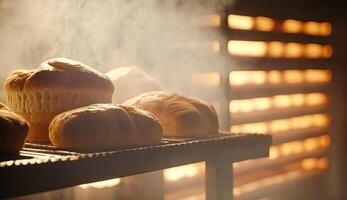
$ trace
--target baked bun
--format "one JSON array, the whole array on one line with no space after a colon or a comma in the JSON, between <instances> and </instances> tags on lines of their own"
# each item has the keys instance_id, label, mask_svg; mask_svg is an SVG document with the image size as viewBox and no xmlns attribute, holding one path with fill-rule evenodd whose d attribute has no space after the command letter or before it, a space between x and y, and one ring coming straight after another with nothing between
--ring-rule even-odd
<instances>
[{"instance_id":1,"label":"baked bun","mask_svg":"<svg viewBox=\"0 0 347 200\"><path fill-rule=\"evenodd\" d=\"M20 150L23 146L29 127L28 124L24 118L18 115L13 112L2 103L0 101L0 156L7 156L18 155Z\"/></svg>"},{"instance_id":2,"label":"baked bun","mask_svg":"<svg viewBox=\"0 0 347 200\"><path fill-rule=\"evenodd\" d=\"M49 136L52 143L56 146L62 148L80 148L103 147L126 147L153 144L159 144L163 131L158 119L148 112L125 106L118 106L110 104L94 104L88 106L68 111L60 114L55 117L50 124L49 129Z\"/></svg>"},{"instance_id":3,"label":"baked bun","mask_svg":"<svg viewBox=\"0 0 347 200\"><path fill-rule=\"evenodd\" d=\"M29 141L48 141L48 126L53 117L62 112L95 103L110 103L111 101L114 88L108 77L85 65L76 61L63 58L56 58L45 61L38 68L31 70L19 70L12 73L5 82L5 89L7 96L8 106L14 111L25 118L30 124L30 128L29 133L26 139Z\"/></svg>"},{"instance_id":4,"label":"baked bun","mask_svg":"<svg viewBox=\"0 0 347 200\"><path fill-rule=\"evenodd\" d=\"M131 106L148 111L155 115L160 121L164 129L164 136L203 136L209 134L214 134L218 132L218 120L216 112L212 106L206 102L201 100L172 93L161 91L155 91L153 92L144 93L125 102L124 105Z\"/></svg>"},{"instance_id":5,"label":"baked bun","mask_svg":"<svg viewBox=\"0 0 347 200\"><path fill-rule=\"evenodd\" d=\"M160 141L163 134L163 128L161 125L160 121L151 113L143 110L128 106L120 105L118 106L122 108L127 112L128 116L129 115L135 126L136 132L136 144L139 145L147 145L158 144Z\"/></svg>"},{"instance_id":6,"label":"baked bun","mask_svg":"<svg viewBox=\"0 0 347 200\"><path fill-rule=\"evenodd\" d=\"M133 66L131 67L122 67L109 71L106 75L110 78L114 85L115 91L112 98L112 102L115 104L119 104L131 98L143 93L153 91L161 90L161 86L160 83L151 77L138 67Z\"/></svg>"}]
</instances>

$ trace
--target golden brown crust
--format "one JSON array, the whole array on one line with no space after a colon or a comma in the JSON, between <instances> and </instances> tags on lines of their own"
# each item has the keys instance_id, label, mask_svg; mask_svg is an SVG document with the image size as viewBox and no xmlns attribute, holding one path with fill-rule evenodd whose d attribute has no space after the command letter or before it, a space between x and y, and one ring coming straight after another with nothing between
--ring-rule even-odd
<instances>
[{"instance_id":1,"label":"golden brown crust","mask_svg":"<svg viewBox=\"0 0 347 200\"><path fill-rule=\"evenodd\" d=\"M216 113L212 106L206 102L196 99L162 91L155 91L142 94L125 102L124 105L133 106L150 112L158 117L164 129L164 136L200 136L212 133L217 133L218 129L218 121Z\"/></svg>"},{"instance_id":2,"label":"golden brown crust","mask_svg":"<svg viewBox=\"0 0 347 200\"><path fill-rule=\"evenodd\" d=\"M55 146L65 148L77 148L100 147L126 147L139 145L138 142L143 142L142 145L151 143L155 140L158 140L157 133L151 134L149 131L156 130L157 128L152 121L156 122L154 117L150 117L147 113L142 113L137 110L133 112L130 108L117 106L110 104L94 104L88 106L65 112L58 115L52 121L49 128L49 136L51 141ZM144 120L149 126L148 131L141 130L136 131L144 126L141 124ZM153 120L146 121L149 117ZM152 137L147 140L145 137Z\"/></svg>"},{"instance_id":3,"label":"golden brown crust","mask_svg":"<svg viewBox=\"0 0 347 200\"><path fill-rule=\"evenodd\" d=\"M39 67L33 70L20 70L13 72L5 82L5 88L7 91L16 90L38 90L55 88L56 89L69 89L73 88L84 89L101 90L113 92L114 88L111 82L107 76L82 63L64 58L55 58L46 61L42 63Z\"/></svg>"},{"instance_id":4,"label":"golden brown crust","mask_svg":"<svg viewBox=\"0 0 347 200\"><path fill-rule=\"evenodd\" d=\"M63 58L49 59L43 63L37 68L33 70L19 70L12 73L5 82L5 87L7 98L7 104L12 110L26 119L31 125L27 139L29 141L49 141L48 130L49 124L53 117L62 112L96 103L111 103L112 99L112 95L114 88L112 83L108 77L85 65L76 61L70 60Z\"/></svg>"},{"instance_id":5,"label":"golden brown crust","mask_svg":"<svg viewBox=\"0 0 347 200\"><path fill-rule=\"evenodd\" d=\"M2 103L0 101L0 155L17 155L22 147L29 128L29 126L25 119L18 115L13 112Z\"/></svg>"},{"instance_id":6,"label":"golden brown crust","mask_svg":"<svg viewBox=\"0 0 347 200\"><path fill-rule=\"evenodd\" d=\"M115 104L123 103L125 101L142 93L153 91L161 90L161 86L160 83L151 77L139 68L134 66L130 67L121 67L110 71L106 74L111 80L115 88L115 91L113 95L112 102Z\"/></svg>"},{"instance_id":7,"label":"golden brown crust","mask_svg":"<svg viewBox=\"0 0 347 200\"><path fill-rule=\"evenodd\" d=\"M157 144L160 142L163 132L163 128L161 125L160 121L154 115L149 112L132 107L128 106L120 105L118 105L126 111L132 120L136 130L137 135L136 136L137 141L137 145L150 145Z\"/></svg>"},{"instance_id":8,"label":"golden brown crust","mask_svg":"<svg viewBox=\"0 0 347 200\"><path fill-rule=\"evenodd\" d=\"M16 90L20 91L23 90L26 81L34 72L34 70L28 70L20 69L22 70L17 70L11 73L5 82L5 90Z\"/></svg>"},{"instance_id":9,"label":"golden brown crust","mask_svg":"<svg viewBox=\"0 0 347 200\"><path fill-rule=\"evenodd\" d=\"M202 130L205 130L207 133L212 134L216 134L218 131L219 126L218 117L216 112L213 106L207 102L202 100L186 96L182 97L198 109L201 115L202 119Z\"/></svg>"}]
</instances>

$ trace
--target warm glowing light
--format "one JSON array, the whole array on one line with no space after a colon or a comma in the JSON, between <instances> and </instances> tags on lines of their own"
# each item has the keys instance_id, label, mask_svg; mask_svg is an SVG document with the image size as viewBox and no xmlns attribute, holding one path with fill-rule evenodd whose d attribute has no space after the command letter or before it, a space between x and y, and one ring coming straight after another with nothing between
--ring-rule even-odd
<instances>
[{"instance_id":1,"label":"warm glowing light","mask_svg":"<svg viewBox=\"0 0 347 200\"><path fill-rule=\"evenodd\" d=\"M322 54L323 52L323 57L328 58L332 56L333 52L333 50L331 46L330 45L326 45L324 46L322 52L323 50Z\"/></svg>"},{"instance_id":2,"label":"warm glowing light","mask_svg":"<svg viewBox=\"0 0 347 200\"><path fill-rule=\"evenodd\" d=\"M230 85L243 85L247 84L249 80L249 76L250 72L248 71L233 71L229 73L229 81Z\"/></svg>"},{"instance_id":3,"label":"warm glowing light","mask_svg":"<svg viewBox=\"0 0 347 200\"><path fill-rule=\"evenodd\" d=\"M298 154L303 153L305 149L304 150L304 146L303 141L293 141L295 142L291 142L293 148L292 151L294 154Z\"/></svg>"},{"instance_id":4,"label":"warm glowing light","mask_svg":"<svg viewBox=\"0 0 347 200\"><path fill-rule=\"evenodd\" d=\"M318 82L329 82L331 79L331 71L329 70L318 70L312 69L310 70L306 70L305 73L305 78L307 82L313 82L311 83Z\"/></svg>"},{"instance_id":5,"label":"warm glowing light","mask_svg":"<svg viewBox=\"0 0 347 200\"><path fill-rule=\"evenodd\" d=\"M308 138L310 139L306 139L304 143L305 147L305 150L308 151L312 151L316 149L320 146L319 144L319 140L318 140L315 138Z\"/></svg>"},{"instance_id":6,"label":"warm glowing light","mask_svg":"<svg viewBox=\"0 0 347 200\"><path fill-rule=\"evenodd\" d=\"M320 35L326 36L330 35L332 31L332 27L330 23L328 22L324 22L320 24Z\"/></svg>"},{"instance_id":7,"label":"warm glowing light","mask_svg":"<svg viewBox=\"0 0 347 200\"><path fill-rule=\"evenodd\" d=\"M291 96L291 103L292 105L297 107L302 106L305 104L305 95L303 94L294 94L292 95Z\"/></svg>"},{"instance_id":8,"label":"warm glowing light","mask_svg":"<svg viewBox=\"0 0 347 200\"><path fill-rule=\"evenodd\" d=\"M305 47L305 57L310 58L317 58L322 57L323 53L323 49L322 45L316 44L306 44Z\"/></svg>"},{"instance_id":9,"label":"warm glowing light","mask_svg":"<svg viewBox=\"0 0 347 200\"><path fill-rule=\"evenodd\" d=\"M306 22L304 25L303 32L307 34L314 35L320 35L321 33L321 27L319 22Z\"/></svg>"},{"instance_id":10,"label":"warm glowing light","mask_svg":"<svg viewBox=\"0 0 347 200\"><path fill-rule=\"evenodd\" d=\"M271 70L273 71L268 71L267 74L267 81L271 84L280 84L282 81L282 75L280 71L279 71Z\"/></svg>"},{"instance_id":11,"label":"warm glowing light","mask_svg":"<svg viewBox=\"0 0 347 200\"><path fill-rule=\"evenodd\" d=\"M267 47L265 42L253 41L240 41L232 40L228 42L228 51L231 55L242 56L261 57L265 56L266 55Z\"/></svg>"},{"instance_id":12,"label":"warm glowing light","mask_svg":"<svg viewBox=\"0 0 347 200\"><path fill-rule=\"evenodd\" d=\"M264 134L268 133L268 128L266 123L262 122L258 123L253 123L238 125L231 126L230 131L234 133L259 133Z\"/></svg>"},{"instance_id":13,"label":"warm glowing light","mask_svg":"<svg viewBox=\"0 0 347 200\"><path fill-rule=\"evenodd\" d=\"M286 46L285 53L285 57L288 58L298 58L302 56L304 48L303 44L297 43L287 43Z\"/></svg>"},{"instance_id":14,"label":"warm glowing light","mask_svg":"<svg viewBox=\"0 0 347 200\"><path fill-rule=\"evenodd\" d=\"M246 112L250 112L254 110L265 110L270 108L271 106L271 102L270 98L253 98L255 99L237 100L232 100L230 103L230 111L231 113Z\"/></svg>"},{"instance_id":15,"label":"warm glowing light","mask_svg":"<svg viewBox=\"0 0 347 200\"><path fill-rule=\"evenodd\" d=\"M277 58L279 57L283 57L283 56L285 52L285 44L281 42L273 41L272 42L268 42L267 46L268 50L268 56Z\"/></svg>"},{"instance_id":16,"label":"warm glowing light","mask_svg":"<svg viewBox=\"0 0 347 200\"><path fill-rule=\"evenodd\" d=\"M269 122L270 129L271 133L278 132L287 131L291 129L290 123L289 119L281 119L277 120L274 120Z\"/></svg>"},{"instance_id":17,"label":"warm glowing light","mask_svg":"<svg viewBox=\"0 0 347 200\"><path fill-rule=\"evenodd\" d=\"M331 142L331 137L328 135L324 135L319 138L320 146L325 147L326 147L330 146Z\"/></svg>"},{"instance_id":18,"label":"warm glowing light","mask_svg":"<svg viewBox=\"0 0 347 200\"><path fill-rule=\"evenodd\" d=\"M308 170L323 169L327 169L329 166L329 159L325 157L321 157L323 158L308 158L301 161L301 165L304 170Z\"/></svg>"},{"instance_id":19,"label":"warm glowing light","mask_svg":"<svg viewBox=\"0 0 347 200\"><path fill-rule=\"evenodd\" d=\"M215 87L220 85L220 74L216 72L211 72L207 73L196 73L192 75L192 79L191 79L193 84L198 85L211 87Z\"/></svg>"},{"instance_id":20,"label":"warm glowing light","mask_svg":"<svg viewBox=\"0 0 347 200\"><path fill-rule=\"evenodd\" d=\"M311 93L306 95L306 105L311 106L321 105L326 103L327 101L327 96L325 94L321 93Z\"/></svg>"},{"instance_id":21,"label":"warm glowing light","mask_svg":"<svg viewBox=\"0 0 347 200\"><path fill-rule=\"evenodd\" d=\"M290 119L291 123L292 130L293 129L303 129L307 128L312 127L313 123L312 116L310 115L305 115L307 116L294 117Z\"/></svg>"},{"instance_id":22,"label":"warm glowing light","mask_svg":"<svg viewBox=\"0 0 347 200\"><path fill-rule=\"evenodd\" d=\"M303 75L302 71L298 70L286 70L283 72L283 76L286 83L291 84L295 84L302 83L304 80L304 73Z\"/></svg>"},{"instance_id":23,"label":"warm glowing light","mask_svg":"<svg viewBox=\"0 0 347 200\"><path fill-rule=\"evenodd\" d=\"M276 95L278 96L274 96L273 99L274 107L277 108L287 108L292 106L291 101L292 103L290 96L288 95Z\"/></svg>"},{"instance_id":24,"label":"warm glowing light","mask_svg":"<svg viewBox=\"0 0 347 200\"><path fill-rule=\"evenodd\" d=\"M98 188L96 189L108 188L113 187L120 184L121 180L120 178L115 178L117 179L114 179L102 181L86 184L80 185L80 187L84 189L91 188Z\"/></svg>"},{"instance_id":25,"label":"warm glowing light","mask_svg":"<svg viewBox=\"0 0 347 200\"><path fill-rule=\"evenodd\" d=\"M252 71L250 79L253 84L260 85L265 83L266 81L266 75L267 75L265 71Z\"/></svg>"},{"instance_id":26,"label":"warm glowing light","mask_svg":"<svg viewBox=\"0 0 347 200\"><path fill-rule=\"evenodd\" d=\"M320 127L324 127L328 125L329 123L329 117L327 115L323 114L316 114L312 116L312 122L314 126Z\"/></svg>"},{"instance_id":27,"label":"warm glowing light","mask_svg":"<svg viewBox=\"0 0 347 200\"><path fill-rule=\"evenodd\" d=\"M327 102L327 95L323 93L312 93L302 94L298 94L282 95L278 95L270 97L255 98L251 99L235 100L230 101L229 109L231 113L247 112L258 111L266 110L274 108L279 109L293 107L298 107L306 105L307 106L313 106L322 105ZM320 120L326 119L321 117ZM286 127L282 124L281 126ZM319 123L319 121L316 122Z\"/></svg>"},{"instance_id":28,"label":"warm glowing light","mask_svg":"<svg viewBox=\"0 0 347 200\"><path fill-rule=\"evenodd\" d=\"M209 27L217 27L221 26L221 16L217 14L209 14L211 15L206 15L198 16L200 17L196 19L196 24L200 26Z\"/></svg>"},{"instance_id":29,"label":"warm glowing light","mask_svg":"<svg viewBox=\"0 0 347 200\"><path fill-rule=\"evenodd\" d=\"M234 86L238 86L252 84L260 85L269 84L279 84L284 83L288 84L311 83L325 83L330 81L332 76L330 70L307 69L309 70L293 70L275 71L277 70L271 71L234 71L229 73L229 79L230 85Z\"/></svg>"},{"instance_id":30,"label":"warm glowing light","mask_svg":"<svg viewBox=\"0 0 347 200\"><path fill-rule=\"evenodd\" d=\"M201 164L192 164L188 165L177 167L166 169L165 168L164 173L163 175L165 180L170 182L179 180L183 178L190 178L195 176L198 175L200 170Z\"/></svg>"},{"instance_id":31,"label":"warm glowing light","mask_svg":"<svg viewBox=\"0 0 347 200\"><path fill-rule=\"evenodd\" d=\"M257 30L262 31L272 31L274 29L275 25L275 21L273 19L265 17L256 17L255 20L255 26Z\"/></svg>"},{"instance_id":32,"label":"warm glowing light","mask_svg":"<svg viewBox=\"0 0 347 200\"><path fill-rule=\"evenodd\" d=\"M302 168L305 170L312 170L316 168L318 164L318 159L314 158L307 158L309 159L305 159L301 161L302 165Z\"/></svg>"},{"instance_id":33,"label":"warm glowing light","mask_svg":"<svg viewBox=\"0 0 347 200\"><path fill-rule=\"evenodd\" d=\"M261 134L267 133L267 125L264 123L252 123L248 124L244 124L242 127L242 131L241 129L242 132L255 133L263 133Z\"/></svg>"},{"instance_id":34,"label":"warm glowing light","mask_svg":"<svg viewBox=\"0 0 347 200\"><path fill-rule=\"evenodd\" d=\"M235 125L230 127L230 132L235 133L242 133L242 129L240 128L243 128L239 125Z\"/></svg>"},{"instance_id":35,"label":"warm glowing light","mask_svg":"<svg viewBox=\"0 0 347 200\"><path fill-rule=\"evenodd\" d=\"M296 20L290 19L283 21L282 28L283 32L290 33L302 33L312 35L316 35L327 36L331 34L331 32L332 28L330 23L328 22L306 22L306 23Z\"/></svg>"},{"instance_id":36,"label":"warm glowing light","mask_svg":"<svg viewBox=\"0 0 347 200\"><path fill-rule=\"evenodd\" d=\"M266 97L262 98L257 98L253 99L254 106L256 110L266 110L272 107L272 103L270 98Z\"/></svg>"},{"instance_id":37,"label":"warm glowing light","mask_svg":"<svg viewBox=\"0 0 347 200\"><path fill-rule=\"evenodd\" d=\"M278 147L276 146L271 146L270 149L269 157L271 161L272 160L278 158L280 154L280 151Z\"/></svg>"},{"instance_id":38,"label":"warm glowing light","mask_svg":"<svg viewBox=\"0 0 347 200\"><path fill-rule=\"evenodd\" d=\"M231 85L238 85L253 84L260 85L266 83L267 75L268 74L264 71L231 71L229 75L229 81Z\"/></svg>"},{"instance_id":39,"label":"warm glowing light","mask_svg":"<svg viewBox=\"0 0 347 200\"><path fill-rule=\"evenodd\" d=\"M249 112L254 110L254 108L253 104L251 100L243 100L239 102L239 107L241 108L239 108L241 112Z\"/></svg>"},{"instance_id":40,"label":"warm glowing light","mask_svg":"<svg viewBox=\"0 0 347 200\"><path fill-rule=\"evenodd\" d=\"M228 24L229 28L234 29L249 30L253 29L254 23L254 22L253 18L248 16L234 15L228 15Z\"/></svg>"},{"instance_id":41,"label":"warm glowing light","mask_svg":"<svg viewBox=\"0 0 347 200\"><path fill-rule=\"evenodd\" d=\"M303 25L303 23L299 21L295 20L289 19L287 20L285 20L282 25L282 30L287 33L300 33L302 29Z\"/></svg>"},{"instance_id":42,"label":"warm glowing light","mask_svg":"<svg viewBox=\"0 0 347 200\"><path fill-rule=\"evenodd\" d=\"M286 156L291 155L289 154L293 154L293 145L290 143L285 143L281 145L280 144L280 149L281 155Z\"/></svg>"},{"instance_id":43,"label":"warm glowing light","mask_svg":"<svg viewBox=\"0 0 347 200\"><path fill-rule=\"evenodd\" d=\"M230 127L231 132L244 133L250 132L259 133L270 133L270 134L283 132L287 131L304 129L308 128L319 127L326 127L330 124L329 117L325 114L315 114L313 115L305 115L297 117L267 121L260 122L254 123L250 123L244 124L234 125Z\"/></svg>"},{"instance_id":44,"label":"warm glowing light","mask_svg":"<svg viewBox=\"0 0 347 200\"><path fill-rule=\"evenodd\" d=\"M303 57L310 58L327 58L331 57L332 53L332 47L329 45L314 44L314 43L310 44L296 43L291 42L289 43L285 43L277 41L266 42L262 41L250 41L236 40L232 40L228 42L228 52L232 55L240 56L261 57L265 57L265 56L277 58L281 57L290 58L299 58Z\"/></svg>"}]
</instances>

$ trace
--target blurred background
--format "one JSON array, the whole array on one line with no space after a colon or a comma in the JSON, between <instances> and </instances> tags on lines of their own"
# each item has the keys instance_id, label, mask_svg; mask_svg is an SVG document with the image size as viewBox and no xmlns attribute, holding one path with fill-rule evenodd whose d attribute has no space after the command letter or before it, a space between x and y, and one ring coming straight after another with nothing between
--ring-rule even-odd
<instances>
[{"instance_id":1,"label":"blurred background","mask_svg":"<svg viewBox=\"0 0 347 200\"><path fill-rule=\"evenodd\" d=\"M0 79L2 84L9 73L15 69L36 67L45 60L54 57L66 57L80 61L104 72L122 66L137 65L164 84L166 89L198 97L210 101L218 111L221 130L242 133L273 134L273 141L269 158L258 159L235 163L233 167L234 179L233 193L236 199L288 200L293 199L347 199L346 152L347 148L346 121L347 82L346 49L347 43L346 8L341 1L294 0L290 1L262 0L203 0L169 1L147 0L140 1L122 0L89 1L85 0L57 1L32 0L0 0ZM102 194L102 199L160 199L163 195L166 200L182 199L189 200L204 200L204 163L198 163L136 176L110 180L22 197L15 199L98 199ZM0 99L4 101L2 87Z\"/></svg>"}]
</instances>

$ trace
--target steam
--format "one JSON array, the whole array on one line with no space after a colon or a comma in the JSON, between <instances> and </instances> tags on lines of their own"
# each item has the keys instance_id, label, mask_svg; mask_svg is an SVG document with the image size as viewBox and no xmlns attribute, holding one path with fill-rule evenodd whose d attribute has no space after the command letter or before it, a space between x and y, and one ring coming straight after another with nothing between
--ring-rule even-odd
<instances>
[{"instance_id":1,"label":"steam","mask_svg":"<svg viewBox=\"0 0 347 200\"><path fill-rule=\"evenodd\" d=\"M222 36L217 30L201 29L191 22L195 15L214 12L224 2L212 1L134 0L41 0L0 0L0 61L1 79L5 78L12 70L20 68L31 68L35 67L44 60L55 57L66 57L77 60L94 67L102 72L106 72L117 67L127 65L135 65L143 67L149 73L162 81L170 82L174 85L178 83L177 79L182 75L188 74L203 65L220 66L225 62L225 58L219 55L209 56L199 56L193 51L188 51L181 46L186 41L205 41L222 40Z\"/></svg>"}]
</instances>

